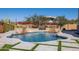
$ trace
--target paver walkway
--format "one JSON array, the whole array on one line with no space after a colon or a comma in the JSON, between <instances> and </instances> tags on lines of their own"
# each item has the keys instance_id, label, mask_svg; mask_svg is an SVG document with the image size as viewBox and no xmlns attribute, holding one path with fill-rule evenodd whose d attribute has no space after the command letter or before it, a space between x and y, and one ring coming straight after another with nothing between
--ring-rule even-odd
<instances>
[{"instance_id":1,"label":"paver walkway","mask_svg":"<svg viewBox=\"0 0 79 59\"><path fill-rule=\"evenodd\" d=\"M20 44L16 45L9 49L9 51L79 51L79 40L64 40L66 41L62 40L57 40L59 41L53 41L47 42L43 42L39 43L41 42L37 43L32 43L26 42L28 43L24 42L25 43L21 42ZM0 46L0 48L1 48L1 47Z\"/></svg>"}]
</instances>

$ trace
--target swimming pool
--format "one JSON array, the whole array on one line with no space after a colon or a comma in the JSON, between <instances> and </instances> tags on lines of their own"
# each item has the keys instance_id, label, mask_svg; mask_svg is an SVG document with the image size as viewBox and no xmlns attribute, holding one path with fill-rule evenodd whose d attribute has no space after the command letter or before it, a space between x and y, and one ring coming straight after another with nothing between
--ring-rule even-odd
<instances>
[{"instance_id":1,"label":"swimming pool","mask_svg":"<svg viewBox=\"0 0 79 59\"><path fill-rule=\"evenodd\" d=\"M15 34L8 37L11 38L18 38L25 42L42 42L55 40L62 39L66 39L66 37L64 37L56 35L56 33L52 33L42 32L30 32L32 33L20 34Z\"/></svg>"}]
</instances>

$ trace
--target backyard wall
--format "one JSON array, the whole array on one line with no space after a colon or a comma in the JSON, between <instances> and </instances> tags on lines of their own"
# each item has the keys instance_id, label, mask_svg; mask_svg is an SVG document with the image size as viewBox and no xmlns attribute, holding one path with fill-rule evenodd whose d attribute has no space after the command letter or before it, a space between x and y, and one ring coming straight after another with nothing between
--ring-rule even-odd
<instances>
[{"instance_id":1,"label":"backyard wall","mask_svg":"<svg viewBox=\"0 0 79 59\"><path fill-rule=\"evenodd\" d=\"M4 25L4 32L7 32L11 30L14 30L14 26L13 25L4 23L3 27Z\"/></svg>"},{"instance_id":2,"label":"backyard wall","mask_svg":"<svg viewBox=\"0 0 79 59\"><path fill-rule=\"evenodd\" d=\"M67 24L63 26L62 29L65 30L77 30L77 24Z\"/></svg>"},{"instance_id":3,"label":"backyard wall","mask_svg":"<svg viewBox=\"0 0 79 59\"><path fill-rule=\"evenodd\" d=\"M79 25L77 25L77 29L79 30Z\"/></svg>"},{"instance_id":4,"label":"backyard wall","mask_svg":"<svg viewBox=\"0 0 79 59\"><path fill-rule=\"evenodd\" d=\"M56 25L47 25L46 31L51 32L59 32L60 30L60 26Z\"/></svg>"},{"instance_id":5,"label":"backyard wall","mask_svg":"<svg viewBox=\"0 0 79 59\"><path fill-rule=\"evenodd\" d=\"M2 23L0 23L0 33L3 33L4 29L2 28L4 28Z\"/></svg>"}]
</instances>

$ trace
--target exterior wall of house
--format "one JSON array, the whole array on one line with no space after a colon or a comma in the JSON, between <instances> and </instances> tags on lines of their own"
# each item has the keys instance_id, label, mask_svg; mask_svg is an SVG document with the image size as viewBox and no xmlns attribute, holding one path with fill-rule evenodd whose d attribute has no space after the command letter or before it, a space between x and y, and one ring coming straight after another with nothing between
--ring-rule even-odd
<instances>
[{"instance_id":1,"label":"exterior wall of house","mask_svg":"<svg viewBox=\"0 0 79 59\"><path fill-rule=\"evenodd\" d=\"M47 25L47 28L58 28L58 25Z\"/></svg>"},{"instance_id":2,"label":"exterior wall of house","mask_svg":"<svg viewBox=\"0 0 79 59\"><path fill-rule=\"evenodd\" d=\"M27 24L26 27L28 28L32 28L32 24Z\"/></svg>"},{"instance_id":3,"label":"exterior wall of house","mask_svg":"<svg viewBox=\"0 0 79 59\"><path fill-rule=\"evenodd\" d=\"M33 24L32 22L17 22L16 25L17 23L16 27L20 27L20 28L24 27L28 28L32 28Z\"/></svg>"},{"instance_id":4,"label":"exterior wall of house","mask_svg":"<svg viewBox=\"0 0 79 59\"><path fill-rule=\"evenodd\" d=\"M67 30L76 30L77 28L77 24L67 24L63 26L62 29Z\"/></svg>"},{"instance_id":5,"label":"exterior wall of house","mask_svg":"<svg viewBox=\"0 0 79 59\"><path fill-rule=\"evenodd\" d=\"M27 24L21 25L23 24L18 24L14 27L16 28L20 28L24 27L28 28L32 28L32 24Z\"/></svg>"}]
</instances>

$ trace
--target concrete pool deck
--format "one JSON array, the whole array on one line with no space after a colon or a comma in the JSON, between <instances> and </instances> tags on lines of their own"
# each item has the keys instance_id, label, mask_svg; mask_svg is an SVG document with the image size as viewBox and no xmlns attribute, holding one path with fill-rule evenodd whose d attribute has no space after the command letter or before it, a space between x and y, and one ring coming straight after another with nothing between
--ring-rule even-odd
<instances>
[{"instance_id":1,"label":"concrete pool deck","mask_svg":"<svg viewBox=\"0 0 79 59\"><path fill-rule=\"evenodd\" d=\"M12 31L5 33L1 35L0 33L0 35L1 39L0 37L0 48L6 44L14 44L18 42L22 42L21 43L15 46L8 50L13 51L59 51L59 47L61 51L79 51L79 45L78 40L79 42L78 38L79 39L78 37L75 37L69 34L63 33L58 33L58 35L67 37L69 39L61 40L62 39L52 41L42 42L23 42L19 39L15 38L8 38L6 37L16 32L13 31Z\"/></svg>"},{"instance_id":2,"label":"concrete pool deck","mask_svg":"<svg viewBox=\"0 0 79 59\"><path fill-rule=\"evenodd\" d=\"M59 48L58 49L59 43L59 41L50 41L54 43L50 44L50 42L46 43L23 43L23 42L11 48L14 48L10 50L10 51L14 50L21 51L23 48L25 52L25 50L28 51L58 51L60 50L58 50ZM79 51L79 45L74 39L72 44L72 42L65 41L61 41L61 50L60 51L74 51ZM20 49L21 50L19 50L19 49Z\"/></svg>"}]
</instances>

